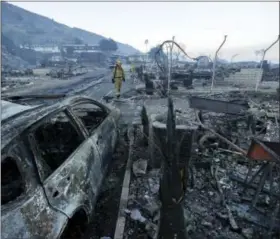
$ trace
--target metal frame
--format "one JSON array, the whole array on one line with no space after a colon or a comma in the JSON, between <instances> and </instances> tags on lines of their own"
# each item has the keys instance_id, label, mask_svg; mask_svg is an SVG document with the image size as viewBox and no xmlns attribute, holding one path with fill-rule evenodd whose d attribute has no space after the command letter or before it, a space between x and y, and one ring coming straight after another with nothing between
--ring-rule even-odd
<instances>
[{"instance_id":1,"label":"metal frame","mask_svg":"<svg viewBox=\"0 0 280 239\"><path fill-rule=\"evenodd\" d=\"M259 175L260 177L259 184L252 202L252 206L255 207L258 199L259 195L263 189L266 180L269 178L269 195L272 196L273 184L273 175L272 175L274 164L280 164L280 142L271 142L263 141L256 139L252 139L250 147L247 153L247 157L251 160L250 165L244 184L245 184L244 191L248 188L248 186L252 184ZM264 163L253 176L252 173L252 161L263 161ZM257 146L263 150L262 154L257 151ZM248 181L249 177L251 179Z\"/></svg>"}]
</instances>

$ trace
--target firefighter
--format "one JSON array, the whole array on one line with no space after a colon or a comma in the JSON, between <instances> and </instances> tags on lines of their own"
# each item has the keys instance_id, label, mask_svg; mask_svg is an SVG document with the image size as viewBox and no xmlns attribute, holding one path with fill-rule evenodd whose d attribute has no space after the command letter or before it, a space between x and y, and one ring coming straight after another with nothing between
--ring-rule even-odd
<instances>
[{"instance_id":1,"label":"firefighter","mask_svg":"<svg viewBox=\"0 0 280 239\"><path fill-rule=\"evenodd\" d=\"M135 68L133 64L131 64L130 72L133 73L135 72Z\"/></svg>"},{"instance_id":2,"label":"firefighter","mask_svg":"<svg viewBox=\"0 0 280 239\"><path fill-rule=\"evenodd\" d=\"M136 73L135 68L133 64L131 64L130 73L131 71L131 78L134 83L136 83Z\"/></svg>"},{"instance_id":3,"label":"firefighter","mask_svg":"<svg viewBox=\"0 0 280 239\"><path fill-rule=\"evenodd\" d=\"M125 83L125 76L124 71L121 65L121 61L119 60L118 59L114 68L112 82L113 83L115 84L116 96L118 99L120 96L120 94L122 83L123 80Z\"/></svg>"}]
</instances>

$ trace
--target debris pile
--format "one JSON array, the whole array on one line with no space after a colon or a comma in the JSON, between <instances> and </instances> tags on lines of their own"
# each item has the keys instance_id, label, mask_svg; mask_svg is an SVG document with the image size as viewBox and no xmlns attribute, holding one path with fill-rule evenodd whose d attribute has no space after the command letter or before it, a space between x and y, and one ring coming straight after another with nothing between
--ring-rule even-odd
<instances>
[{"instance_id":1,"label":"debris pile","mask_svg":"<svg viewBox=\"0 0 280 239\"><path fill-rule=\"evenodd\" d=\"M133 147L132 160L132 173L130 185L130 194L128 200L127 208L125 211L126 215L126 222L124 238L143 238L144 234L148 238L152 238L156 239L158 234L160 216L160 212L161 204L159 200L159 188L160 170L158 169L148 170L148 156L146 147L143 143L143 139L140 132L137 133L135 143Z\"/></svg>"},{"instance_id":2,"label":"debris pile","mask_svg":"<svg viewBox=\"0 0 280 239\"><path fill-rule=\"evenodd\" d=\"M265 192L260 195L257 208L250 207L255 193L255 188L245 188L243 184L238 183L243 182L248 171L248 163L242 155L236 154L229 152L223 152L217 149L210 152L197 153L193 158L192 164L193 180L194 184L193 188L188 188L185 201L185 212L186 224L188 232L193 238L245 238L262 238L267 235L269 229L272 224L271 214L277 198L268 196ZM275 239L279 234L279 227L273 227ZM233 173L243 176L238 178L239 182L233 179ZM277 219L275 225L279 225L279 219ZM265 187L264 191L269 192ZM279 186L279 177L278 179L278 188ZM276 182L275 188L277 188ZM279 201L279 191L278 196Z\"/></svg>"},{"instance_id":3,"label":"debris pile","mask_svg":"<svg viewBox=\"0 0 280 239\"><path fill-rule=\"evenodd\" d=\"M277 117L267 123L273 102L266 101L259 99L263 102L257 106L250 107L249 116L245 115L241 116L210 112L204 113L202 119L198 115L198 121L203 121L203 127L198 131L197 138L197 143L191 164L194 185L187 190L185 202L185 214L187 230L191 238L279 238L279 215L276 215L277 207L280 198L279 149L273 162L265 161L269 158L264 158L258 161L253 161L252 156L248 155L253 146L252 138L256 138L262 142L279 142L279 126ZM247 176L250 180L249 171L252 170L251 175L259 171L263 164L267 165L269 163L272 165L270 179L264 177L257 174L255 180L247 181ZM233 100L228 94L227 100ZM223 98L227 96L224 93ZM251 121L253 117L253 124Z\"/></svg>"},{"instance_id":4,"label":"debris pile","mask_svg":"<svg viewBox=\"0 0 280 239\"><path fill-rule=\"evenodd\" d=\"M198 124L192 151L192 158L189 169L189 178L184 202L185 220L186 228L190 238L248 238L279 238L280 232L279 202L280 198L280 183L279 150L279 133L278 101L274 94L261 92L257 93L247 92L236 92L208 94L204 93L197 93L196 96L204 97L211 100L223 101L227 107L224 113L221 107L211 111L205 109L200 112L187 106L187 101L185 97L174 98L176 117L176 123L180 125L181 119L189 126ZM135 155L132 166L133 176L130 187L130 196L127 210L126 238L139 238L142 234L149 238L153 238L153 234L146 227L151 224L156 228L161 203L158 196L160 171L148 167L147 162L150 158L147 148L139 142L134 150ZM255 151L254 147L265 145L269 148L269 143L278 145L272 149L274 156L269 157L273 160L268 162L269 158L256 161L248 152ZM165 111L166 107L160 107L152 102L164 102L153 97L148 100L151 107L147 107L148 115L161 113ZM264 177L260 172L265 173L264 165L271 165L271 176ZM158 118L164 125L167 120ZM242 110L239 114L235 107ZM155 156L163 160L159 154ZM185 100L185 106L180 102ZM254 180L251 178L256 174Z\"/></svg>"}]
</instances>

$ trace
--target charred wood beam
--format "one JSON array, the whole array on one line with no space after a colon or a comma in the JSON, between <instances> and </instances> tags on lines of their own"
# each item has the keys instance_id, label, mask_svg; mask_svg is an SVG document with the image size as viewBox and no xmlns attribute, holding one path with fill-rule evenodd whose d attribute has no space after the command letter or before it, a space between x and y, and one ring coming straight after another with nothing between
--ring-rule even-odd
<instances>
[{"instance_id":1,"label":"charred wood beam","mask_svg":"<svg viewBox=\"0 0 280 239\"><path fill-rule=\"evenodd\" d=\"M247 111L249 109L249 105L245 103L245 104L236 103L234 102L230 102L218 100L203 98L194 96L189 98L189 100L190 108L194 108L194 109L210 111L218 113L223 113L237 115L244 115Z\"/></svg>"},{"instance_id":2,"label":"charred wood beam","mask_svg":"<svg viewBox=\"0 0 280 239\"><path fill-rule=\"evenodd\" d=\"M267 234L267 239L271 239L272 238L273 230L275 226L277 216L279 213L280 201L278 201L274 210L272 214L271 220L270 227Z\"/></svg>"},{"instance_id":3,"label":"charred wood beam","mask_svg":"<svg viewBox=\"0 0 280 239\"><path fill-rule=\"evenodd\" d=\"M198 122L198 125L202 127L205 131L206 130L210 132L221 140L223 141L236 150L241 153L245 156L247 155L247 152L235 144L231 142L231 141L219 134L215 131L214 130L207 127L200 121L197 111L196 114L196 118Z\"/></svg>"},{"instance_id":4,"label":"charred wood beam","mask_svg":"<svg viewBox=\"0 0 280 239\"><path fill-rule=\"evenodd\" d=\"M181 203L184 196L183 184L181 178L179 164L179 157L178 148L176 144L176 129L175 116L172 99L168 97L168 108L167 125L166 123L167 131L166 129L167 136L166 141L165 154L166 158L163 162L163 171L164 171L160 186L160 194L162 205L160 229L160 238L165 239L171 239L175 238L182 239L187 239L187 233L185 227L184 212Z\"/></svg>"},{"instance_id":5,"label":"charred wood beam","mask_svg":"<svg viewBox=\"0 0 280 239\"><path fill-rule=\"evenodd\" d=\"M246 187L254 189L257 189L258 187L258 185L250 184L246 183L244 179L239 176L234 174L235 173L230 173L229 176L229 178L242 184ZM263 188L262 191L263 192L271 195L279 199L280 199L280 195L278 192L278 194L274 192L271 192L269 188L269 190L265 188Z\"/></svg>"},{"instance_id":6,"label":"charred wood beam","mask_svg":"<svg viewBox=\"0 0 280 239\"><path fill-rule=\"evenodd\" d=\"M135 141L135 136L134 138L135 132L135 127L131 127L127 130L126 134L126 138L127 136L129 142L129 146L128 155L124 156L128 158L127 161L124 177L122 185L121 197L119 203L118 217L116 222L116 226L114 234L114 239L121 239L124 237L124 233L126 221L126 217L123 212L127 208L127 204L129 195L129 191L131 175L132 157L133 145Z\"/></svg>"}]
</instances>

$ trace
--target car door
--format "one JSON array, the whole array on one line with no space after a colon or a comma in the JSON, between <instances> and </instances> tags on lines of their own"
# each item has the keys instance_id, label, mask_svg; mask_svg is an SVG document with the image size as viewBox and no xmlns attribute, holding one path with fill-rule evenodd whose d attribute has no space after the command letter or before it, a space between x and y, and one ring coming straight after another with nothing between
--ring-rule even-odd
<instances>
[{"instance_id":1,"label":"car door","mask_svg":"<svg viewBox=\"0 0 280 239\"><path fill-rule=\"evenodd\" d=\"M82 129L65 110L56 112L39 122L33 129L29 137L37 163L40 167L40 174L48 199L52 206L66 214L70 218L78 208L84 208L87 213L90 213L93 209L97 193L97 187L90 187L88 182L91 168L95 160L100 161L99 155L96 148L92 144L91 140L87 139ZM90 180L96 180L94 177ZM93 181L92 184L95 185Z\"/></svg>"},{"instance_id":2,"label":"car door","mask_svg":"<svg viewBox=\"0 0 280 239\"><path fill-rule=\"evenodd\" d=\"M101 160L101 166L103 171L106 171L111 159L117 139L117 128L116 121L119 117L118 112L111 111L97 102L89 100L84 100L86 101L79 102L70 107L73 114L73 116L78 118L82 123L87 130L89 137L94 143L97 147L99 151Z\"/></svg>"},{"instance_id":3,"label":"car door","mask_svg":"<svg viewBox=\"0 0 280 239\"><path fill-rule=\"evenodd\" d=\"M64 214L54 210L52 210L44 193L43 188L39 183L36 168L32 160L32 154L22 139L17 139L6 147L1 153L2 160L1 161L1 238L43 238L52 239L57 237L68 219Z\"/></svg>"}]
</instances>

